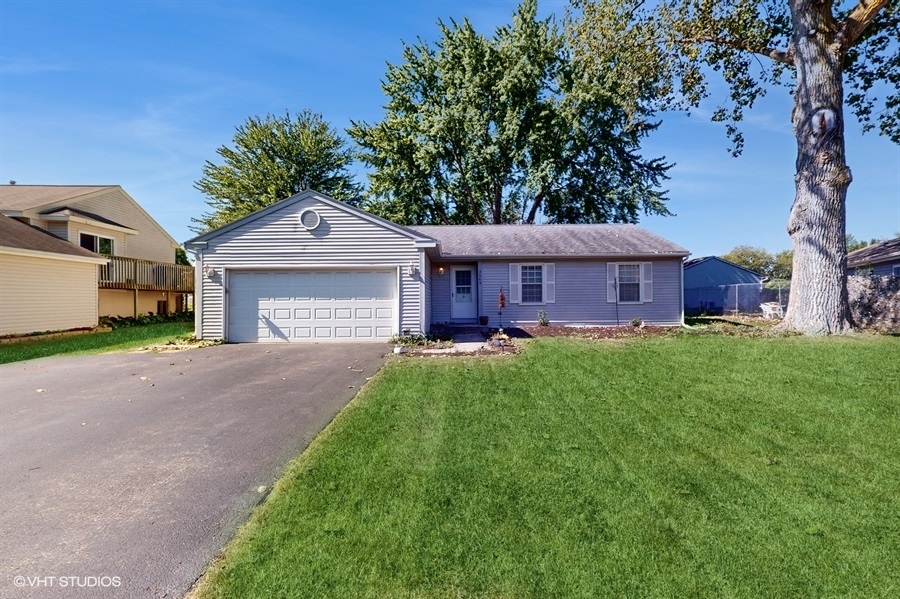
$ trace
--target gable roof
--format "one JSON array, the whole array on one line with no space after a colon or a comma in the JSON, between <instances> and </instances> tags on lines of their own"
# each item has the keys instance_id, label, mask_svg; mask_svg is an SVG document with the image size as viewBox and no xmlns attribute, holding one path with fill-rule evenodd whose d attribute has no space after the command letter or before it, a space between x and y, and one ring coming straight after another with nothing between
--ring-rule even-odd
<instances>
[{"instance_id":1,"label":"gable roof","mask_svg":"<svg viewBox=\"0 0 900 599\"><path fill-rule=\"evenodd\" d=\"M76 258L94 258L99 263L105 263L106 259L95 253L56 237L50 233L1 214L0 215L0 247L36 252L59 254Z\"/></svg>"},{"instance_id":2,"label":"gable roof","mask_svg":"<svg viewBox=\"0 0 900 599\"><path fill-rule=\"evenodd\" d=\"M870 245L848 253L847 258L847 268L853 268L864 267L864 266L896 261L900 261L900 236L893 239Z\"/></svg>"},{"instance_id":3,"label":"gable roof","mask_svg":"<svg viewBox=\"0 0 900 599\"><path fill-rule=\"evenodd\" d=\"M340 210L344 211L413 239L419 245L426 247L432 247L436 244L435 240L412 229L397 224L320 193L307 189L285 199L281 200L237 220L197 236L184 242L185 246L205 243L214 238L275 212L289 207L304 200L312 198Z\"/></svg>"},{"instance_id":4,"label":"gable roof","mask_svg":"<svg viewBox=\"0 0 900 599\"><path fill-rule=\"evenodd\" d=\"M33 211L51 213L56 210L64 208L71 209L71 205L104 192L114 190L118 191L128 200L164 235L168 238L173 247L179 247L178 242L135 200L120 185L84 186L33 185L7 185L0 185L0 210L17 217L26 211ZM116 223L115 225L128 229L128 227ZM95 218L95 215L87 218Z\"/></svg>"},{"instance_id":5,"label":"gable roof","mask_svg":"<svg viewBox=\"0 0 900 599\"><path fill-rule=\"evenodd\" d=\"M684 285L686 289L700 288L704 287L741 284L758 284L766 278L763 274L757 272L716 256L707 256L687 261L684 266Z\"/></svg>"},{"instance_id":6,"label":"gable roof","mask_svg":"<svg viewBox=\"0 0 900 599\"><path fill-rule=\"evenodd\" d=\"M513 258L582 257L597 256L630 258L663 256L682 257L689 255L688 250L636 225L628 224L578 224L524 225L510 224L506 225L437 225L409 227L415 231L439 241L441 257L487 258Z\"/></svg>"}]
</instances>

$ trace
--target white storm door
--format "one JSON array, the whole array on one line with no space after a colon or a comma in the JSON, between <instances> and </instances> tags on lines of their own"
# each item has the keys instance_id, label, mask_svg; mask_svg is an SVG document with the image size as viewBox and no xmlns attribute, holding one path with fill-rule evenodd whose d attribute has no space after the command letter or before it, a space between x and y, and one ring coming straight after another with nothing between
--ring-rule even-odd
<instances>
[{"instance_id":1,"label":"white storm door","mask_svg":"<svg viewBox=\"0 0 900 599\"><path fill-rule=\"evenodd\" d=\"M473 319L477 316L476 293L476 272L475 267L453 267L451 270L451 317L455 319Z\"/></svg>"}]
</instances>

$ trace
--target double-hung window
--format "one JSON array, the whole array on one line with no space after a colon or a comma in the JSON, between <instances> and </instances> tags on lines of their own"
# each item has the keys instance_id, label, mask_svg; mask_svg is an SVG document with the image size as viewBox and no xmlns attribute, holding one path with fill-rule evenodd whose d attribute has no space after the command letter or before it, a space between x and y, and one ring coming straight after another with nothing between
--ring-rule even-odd
<instances>
[{"instance_id":1,"label":"double-hung window","mask_svg":"<svg viewBox=\"0 0 900 599\"><path fill-rule=\"evenodd\" d=\"M636 263L608 263L607 274L607 302L612 303L645 303L652 302L652 263Z\"/></svg>"},{"instance_id":2,"label":"double-hung window","mask_svg":"<svg viewBox=\"0 0 900 599\"><path fill-rule=\"evenodd\" d=\"M551 263L525 263L517 264L509 264L509 271L510 283L508 300L510 304L529 305L543 305L555 302L555 265Z\"/></svg>"},{"instance_id":3,"label":"double-hung window","mask_svg":"<svg viewBox=\"0 0 900 599\"><path fill-rule=\"evenodd\" d=\"M526 304L539 304L543 303L543 265L521 265L521 303Z\"/></svg>"}]
</instances>

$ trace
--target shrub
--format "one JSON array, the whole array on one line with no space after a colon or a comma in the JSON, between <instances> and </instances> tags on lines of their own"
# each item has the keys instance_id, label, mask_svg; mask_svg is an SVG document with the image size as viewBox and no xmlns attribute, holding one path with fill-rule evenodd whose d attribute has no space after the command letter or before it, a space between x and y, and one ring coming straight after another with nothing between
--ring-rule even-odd
<instances>
[{"instance_id":1,"label":"shrub","mask_svg":"<svg viewBox=\"0 0 900 599\"><path fill-rule=\"evenodd\" d=\"M545 310L539 310L537 314L537 324L540 326L550 326L550 322Z\"/></svg>"},{"instance_id":2,"label":"shrub","mask_svg":"<svg viewBox=\"0 0 900 599\"><path fill-rule=\"evenodd\" d=\"M194 320L194 311L187 311L185 312L179 312L167 315L150 312L133 317L114 317L104 316L99 318L99 324L116 329L128 327L141 326L174 322L190 322Z\"/></svg>"}]
</instances>

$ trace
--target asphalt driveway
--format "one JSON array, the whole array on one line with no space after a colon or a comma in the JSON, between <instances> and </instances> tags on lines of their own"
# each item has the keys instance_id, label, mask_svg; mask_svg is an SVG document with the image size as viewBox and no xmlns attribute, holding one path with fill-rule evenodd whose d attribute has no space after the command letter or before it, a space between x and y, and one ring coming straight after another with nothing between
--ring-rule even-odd
<instances>
[{"instance_id":1,"label":"asphalt driveway","mask_svg":"<svg viewBox=\"0 0 900 599\"><path fill-rule=\"evenodd\" d=\"M389 348L382 344L316 345L292 344L246 344L167 353L58 357L0 366L0 597L181 597L264 496L287 462L299 453L382 365Z\"/></svg>"}]
</instances>

